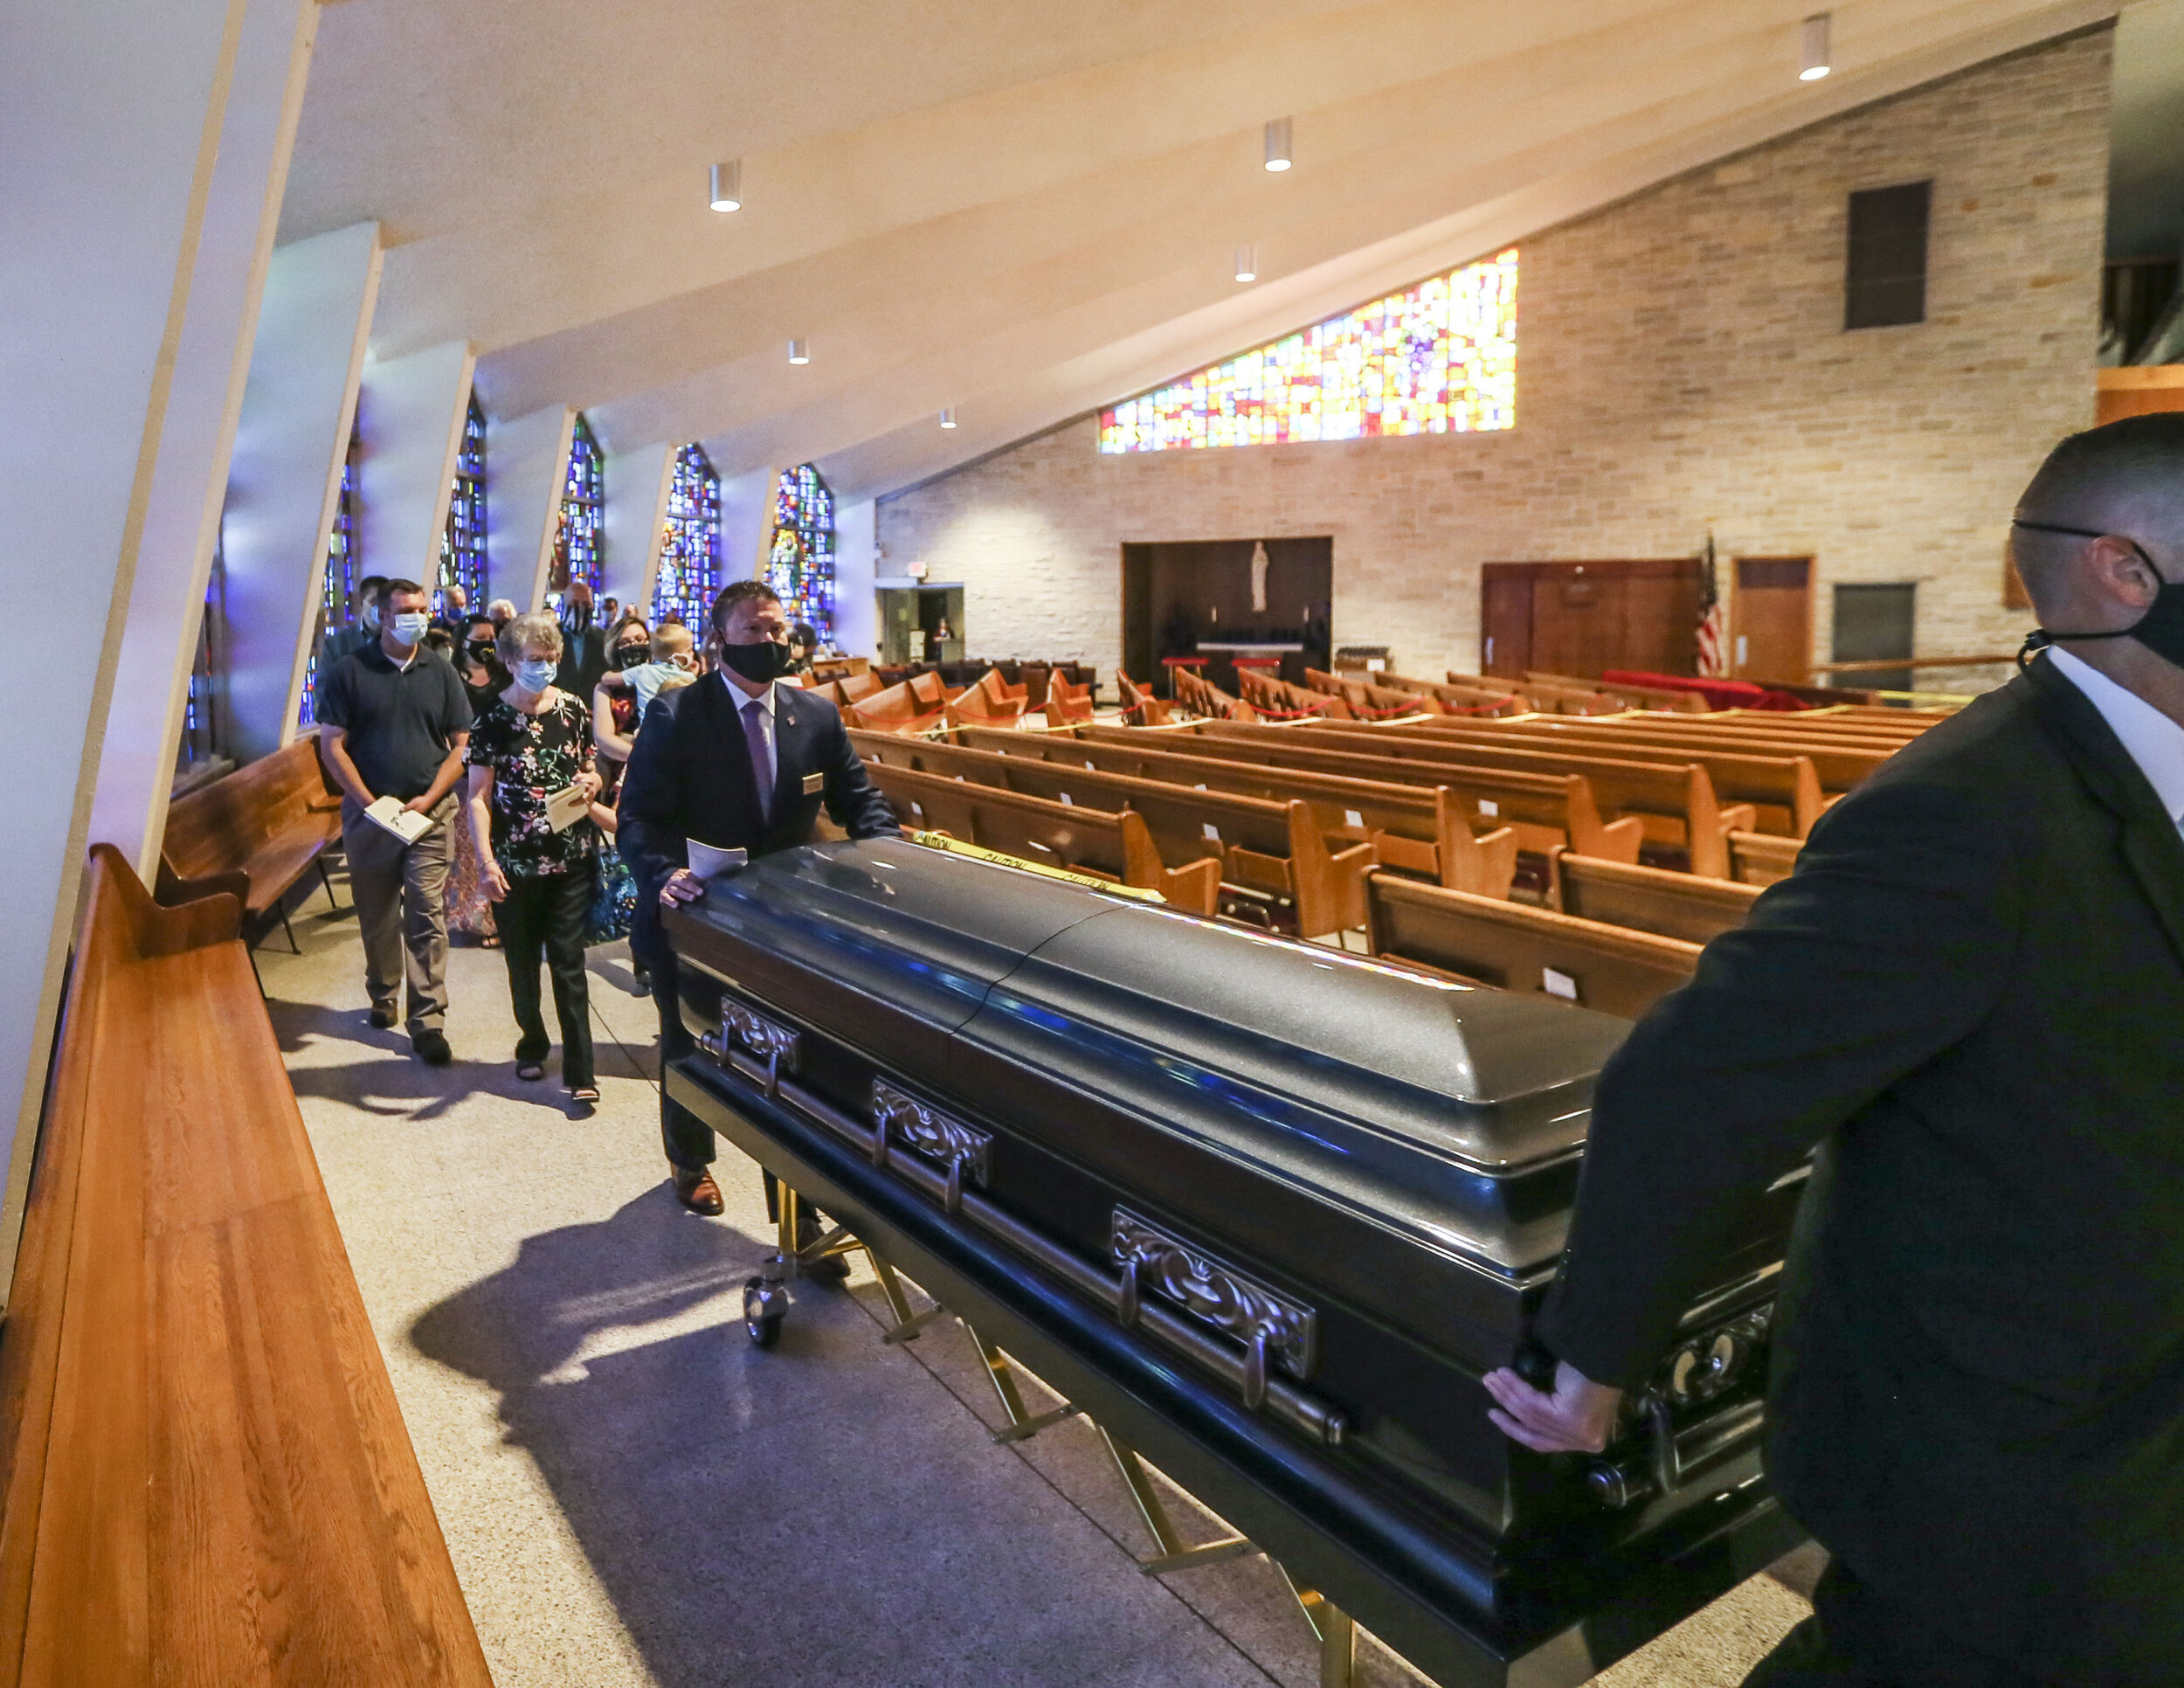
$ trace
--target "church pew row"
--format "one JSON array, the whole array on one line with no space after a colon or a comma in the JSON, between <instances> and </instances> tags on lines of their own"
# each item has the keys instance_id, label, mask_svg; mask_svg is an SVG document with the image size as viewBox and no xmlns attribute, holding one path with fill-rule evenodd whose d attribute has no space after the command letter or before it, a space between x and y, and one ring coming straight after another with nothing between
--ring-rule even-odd
<instances>
[{"instance_id":1,"label":"church pew row","mask_svg":"<svg viewBox=\"0 0 2184 1688\"><path fill-rule=\"evenodd\" d=\"M943 723L947 704L945 697L930 703L915 689L915 680L898 683L843 706L846 725L874 732L912 736L922 733Z\"/></svg>"},{"instance_id":2,"label":"church pew row","mask_svg":"<svg viewBox=\"0 0 2184 1688\"><path fill-rule=\"evenodd\" d=\"M1094 688L1089 681L1080 684L1072 681L1067 675L1056 669L1049 678L1043 706L1045 718L1050 727L1093 720L1095 713Z\"/></svg>"},{"instance_id":3,"label":"church pew row","mask_svg":"<svg viewBox=\"0 0 2184 1688\"><path fill-rule=\"evenodd\" d=\"M1426 727L1362 723L1311 723L1278 728L1212 723L1202 730L1206 736L1263 737L1268 734L1323 750L1420 762L1435 769L1455 767L1584 777L1600 815L1611 824L1635 820L1656 850L1683 855L1692 872L1711 877L1730 877L1725 833L1731 828L1752 829L1757 817L1750 805L1722 805L1703 764L1660 753L1538 748L1510 749L1472 742L1468 733L1439 733Z\"/></svg>"},{"instance_id":4,"label":"church pew row","mask_svg":"<svg viewBox=\"0 0 2184 1688\"><path fill-rule=\"evenodd\" d=\"M1375 872L1365 880L1368 943L1372 954L1475 983L1520 993L1540 993L1607 1013L1635 1019L1689 979L1703 948L1699 944L1614 926L1547 910L1481 897Z\"/></svg>"},{"instance_id":5,"label":"church pew row","mask_svg":"<svg viewBox=\"0 0 2184 1688\"><path fill-rule=\"evenodd\" d=\"M1701 693L1619 682L1614 683L1549 672L1527 670L1524 678L1527 682L1572 691L1596 691L1620 701L1628 707L1688 714L1706 713L1710 707Z\"/></svg>"},{"instance_id":6,"label":"church pew row","mask_svg":"<svg viewBox=\"0 0 2184 1688\"><path fill-rule=\"evenodd\" d=\"M854 739L861 754L929 776L1016 793L1072 812L1130 813L1141 820L1161 861L1205 865L1227 895L1227 911L1278 925L1293 925L1301 936L1314 937L1359 928L1364 923L1360 879L1374 861L1369 842L1331 848L1309 805L1191 788L929 740L894 743Z\"/></svg>"},{"instance_id":7,"label":"church pew row","mask_svg":"<svg viewBox=\"0 0 2184 1688\"><path fill-rule=\"evenodd\" d=\"M1812 755L1723 744L1698 736L1618 736L1593 722L1572 717L1531 716L1508 721L1436 721L1400 724L1440 741L1496 749L1696 764L1705 769L1720 803L1751 806L1756 812L1756 829L1801 838L1824 810L1828 798Z\"/></svg>"},{"instance_id":8,"label":"church pew row","mask_svg":"<svg viewBox=\"0 0 2184 1688\"><path fill-rule=\"evenodd\" d=\"M1080 729L1078 736L1091 742L1142 745L1157 737L1161 749L1178 753L1407 785L1428 791L1445 786L1476 835L1506 826L1514 832L1517 849L1544 873L1545 854L1555 847L1570 847L1589 855L1635 861L1644 836L1643 822L1635 816L1609 823L1603 820L1588 780L1581 775L1522 772L1324 748L1305 741L1295 728L1265 728L1247 735L1234 730L1234 723L1199 722L1155 730L1098 725Z\"/></svg>"},{"instance_id":9,"label":"church pew row","mask_svg":"<svg viewBox=\"0 0 2184 1688\"><path fill-rule=\"evenodd\" d=\"M337 847L341 836L340 793L323 769L314 731L173 801L168 811L156 882L158 900L170 906L227 891L245 905L245 932L252 941L279 913L290 889L315 868L332 897L323 863L324 853Z\"/></svg>"},{"instance_id":10,"label":"church pew row","mask_svg":"<svg viewBox=\"0 0 2184 1688\"><path fill-rule=\"evenodd\" d=\"M1275 926L1295 926L1301 937L1356 930L1366 922L1360 881L1375 861L1370 842L1332 848L1309 805L1185 786L928 740L900 744L859 743L859 751L941 778L1016 792L1072 810L1128 811L1141 819L1164 862L1204 862L1213 868L1228 912Z\"/></svg>"},{"instance_id":11,"label":"church pew row","mask_svg":"<svg viewBox=\"0 0 2184 1688\"><path fill-rule=\"evenodd\" d=\"M1384 688L1431 696L1444 705L1446 712L1468 716L1514 716L1530 713L1530 705L1518 695L1496 681L1476 685L1434 681L1384 671L1378 673L1374 678Z\"/></svg>"},{"instance_id":12,"label":"church pew row","mask_svg":"<svg viewBox=\"0 0 2184 1688\"><path fill-rule=\"evenodd\" d=\"M861 733L869 775L906 827L938 832L1011 856L1062 868L1128 886L1157 890L1171 904L1193 914L1210 916L1218 911L1220 863L1212 860L1184 860L1173 869L1165 865L1141 815L1076 806L907 765L904 756L922 742Z\"/></svg>"},{"instance_id":13,"label":"church pew row","mask_svg":"<svg viewBox=\"0 0 2184 1688\"><path fill-rule=\"evenodd\" d=\"M1568 852L1556 852L1552 861L1545 907L1552 910L1604 924L1635 930L1702 944L1744 923L1763 887L1731 880L1711 879L1637 865L1595 860Z\"/></svg>"},{"instance_id":14,"label":"church pew row","mask_svg":"<svg viewBox=\"0 0 2184 1688\"><path fill-rule=\"evenodd\" d=\"M1000 733L971 729L953 736L968 747L1187 787L1310 805L1323 837L1336 849L1369 842L1378 864L1483 895L1506 898L1517 868L1516 834L1504 825L1475 835L1462 805L1444 785L1434 789L1171 753L1165 745L1190 742L1149 733L1130 742L1110 744L1082 735Z\"/></svg>"},{"instance_id":15,"label":"church pew row","mask_svg":"<svg viewBox=\"0 0 2184 1688\"><path fill-rule=\"evenodd\" d=\"M1118 668L1116 674L1118 693L1123 707L1123 718L1126 724L1136 726L1158 726L1167 724L1171 718L1169 704L1137 685L1124 671Z\"/></svg>"},{"instance_id":16,"label":"church pew row","mask_svg":"<svg viewBox=\"0 0 2184 1688\"><path fill-rule=\"evenodd\" d=\"M1256 710L1241 699L1231 696L1187 668L1178 668L1171 672L1176 704L1185 712L1204 718L1250 722L1259 718Z\"/></svg>"},{"instance_id":17,"label":"church pew row","mask_svg":"<svg viewBox=\"0 0 2184 1688\"><path fill-rule=\"evenodd\" d=\"M943 704L943 718L947 726L1015 727L1019 725L1026 708L1027 692L1021 684L1011 688L997 669L988 668L975 683Z\"/></svg>"},{"instance_id":18,"label":"church pew row","mask_svg":"<svg viewBox=\"0 0 2184 1688\"><path fill-rule=\"evenodd\" d=\"M1801 841L1735 830L1729 838L1733 878L1738 882L1763 887L1791 875L1801 847Z\"/></svg>"},{"instance_id":19,"label":"church pew row","mask_svg":"<svg viewBox=\"0 0 2184 1688\"><path fill-rule=\"evenodd\" d=\"M492 1683L238 931L240 904L225 894L166 909L154 903L117 850L94 846L30 1186L0 1369L0 1685L259 1684L275 1688L343 1682L489 1688Z\"/></svg>"},{"instance_id":20,"label":"church pew row","mask_svg":"<svg viewBox=\"0 0 2184 1688\"><path fill-rule=\"evenodd\" d=\"M1422 715L1438 716L1462 708L1432 693L1411 691L1384 686L1357 674L1336 674L1307 668L1304 671L1306 685L1316 691L1342 699L1354 718L1369 722Z\"/></svg>"},{"instance_id":21,"label":"church pew row","mask_svg":"<svg viewBox=\"0 0 2184 1688\"><path fill-rule=\"evenodd\" d=\"M1668 724L1664 717L1654 717L1642 721L1623 719L1565 723L1542 719L1510 723L1515 730L1612 746L1620 744L1641 745L1665 751L1803 757L1810 762L1823 799L1829 802L1859 785L1902 746L1888 741L1856 741L1816 735Z\"/></svg>"}]
</instances>

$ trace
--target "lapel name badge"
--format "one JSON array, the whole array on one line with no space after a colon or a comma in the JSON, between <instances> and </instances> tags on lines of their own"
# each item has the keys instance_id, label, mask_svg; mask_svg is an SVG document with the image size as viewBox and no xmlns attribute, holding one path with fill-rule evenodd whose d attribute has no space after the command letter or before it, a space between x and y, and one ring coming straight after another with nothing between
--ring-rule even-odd
<instances>
[{"instance_id":1,"label":"lapel name badge","mask_svg":"<svg viewBox=\"0 0 2184 1688\"><path fill-rule=\"evenodd\" d=\"M825 777L824 772L814 772L802 777L802 793L806 796L824 794Z\"/></svg>"}]
</instances>

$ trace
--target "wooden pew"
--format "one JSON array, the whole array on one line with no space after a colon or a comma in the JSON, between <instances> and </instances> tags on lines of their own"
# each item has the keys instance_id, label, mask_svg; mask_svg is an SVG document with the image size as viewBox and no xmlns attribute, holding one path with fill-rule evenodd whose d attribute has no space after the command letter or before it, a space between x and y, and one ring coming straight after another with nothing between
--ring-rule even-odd
<instances>
[{"instance_id":1,"label":"wooden pew","mask_svg":"<svg viewBox=\"0 0 2184 1688\"><path fill-rule=\"evenodd\" d=\"M1447 713L1451 706L1437 695L1380 686L1353 675L1340 675L1309 668L1304 670L1308 688L1343 700L1353 717L1371 721L1422 715L1436 716Z\"/></svg>"},{"instance_id":2,"label":"wooden pew","mask_svg":"<svg viewBox=\"0 0 2184 1688\"><path fill-rule=\"evenodd\" d=\"M1707 713L1710 707L1701 693L1585 678L1547 672L1526 670L1525 681L1572 691L1602 693L1631 707L1689 714Z\"/></svg>"},{"instance_id":3,"label":"wooden pew","mask_svg":"<svg viewBox=\"0 0 2184 1688\"><path fill-rule=\"evenodd\" d=\"M849 702L843 708L847 725L871 731L912 736L924 732L943 722L946 700L929 706L915 689L915 679L884 688L864 698Z\"/></svg>"},{"instance_id":4,"label":"wooden pew","mask_svg":"<svg viewBox=\"0 0 2184 1688\"><path fill-rule=\"evenodd\" d=\"M1524 730L1553 734L1606 745L1628 744L1647 747L1651 752L1674 751L1678 754L1801 757L1810 763L1823 806L1860 785L1901 746L1885 744L1864 744L1794 731L1759 732L1728 727L1669 724L1670 718L1655 716L1568 723L1543 721L1510 723Z\"/></svg>"},{"instance_id":5,"label":"wooden pew","mask_svg":"<svg viewBox=\"0 0 2184 1688\"><path fill-rule=\"evenodd\" d=\"M1433 724L1379 726L1358 723L1311 724L1280 730L1288 737L1329 750L1356 748L1373 755L1454 766L1584 776L1602 816L1612 820L1635 819L1655 846L1685 853L1692 873L1725 880L1731 874L1724 834L1732 827L1752 828L1756 817L1749 806L1721 804L1704 765L1662 752L1621 751L1575 747L1511 749L1479 742L1470 731L1438 731ZM1224 725L1224 733L1243 730Z\"/></svg>"},{"instance_id":6,"label":"wooden pew","mask_svg":"<svg viewBox=\"0 0 2184 1688\"><path fill-rule=\"evenodd\" d=\"M833 681L844 703L855 702L874 695L884 688L881 680L867 668L860 668L854 672L834 677Z\"/></svg>"},{"instance_id":7,"label":"wooden pew","mask_svg":"<svg viewBox=\"0 0 2184 1688\"><path fill-rule=\"evenodd\" d=\"M245 931L253 940L274 917L286 926L285 898L300 880L315 868L331 902L334 896L323 859L341 837L341 795L320 760L314 731L174 801L169 808L156 881L159 900L172 906L219 893L233 894L245 907Z\"/></svg>"},{"instance_id":8,"label":"wooden pew","mask_svg":"<svg viewBox=\"0 0 2184 1688\"><path fill-rule=\"evenodd\" d=\"M931 741L901 744L873 744L871 752L900 767L906 762L923 773L1006 790L1067 808L1130 813L1141 818L1160 861L1206 864L1229 893L1228 911L1249 913L1275 924L1292 924L1308 938L1358 928L1365 923L1359 881L1373 862L1372 847L1365 842L1336 851L1322 834L1310 806L1211 791Z\"/></svg>"},{"instance_id":9,"label":"wooden pew","mask_svg":"<svg viewBox=\"0 0 2184 1688\"><path fill-rule=\"evenodd\" d=\"M1178 667L1171 671L1176 701L1181 709L1205 718L1248 722L1258 720L1257 713L1248 702L1221 691L1189 668Z\"/></svg>"},{"instance_id":10,"label":"wooden pew","mask_svg":"<svg viewBox=\"0 0 2184 1688\"><path fill-rule=\"evenodd\" d=\"M1460 716L1506 716L1530 713L1530 704L1517 694L1497 682L1483 686L1434 681L1384 672L1376 676L1383 688L1433 698L1443 706L1443 712Z\"/></svg>"},{"instance_id":11,"label":"wooden pew","mask_svg":"<svg viewBox=\"0 0 2184 1688\"><path fill-rule=\"evenodd\" d=\"M1341 697L1294 686L1279 679L1246 668L1237 668L1239 691L1242 699L1267 718L1278 720L1315 716L1330 719L1351 719L1348 706Z\"/></svg>"},{"instance_id":12,"label":"wooden pew","mask_svg":"<svg viewBox=\"0 0 2184 1688\"><path fill-rule=\"evenodd\" d=\"M1173 870L1165 865L1143 818L1133 813L1074 806L908 765L901 758L914 748L923 753L925 742L890 738L881 744L867 744L868 774L905 826L941 832L995 851L1161 893L1169 903L1194 914L1210 916L1217 911L1220 867L1217 861L1184 859Z\"/></svg>"},{"instance_id":13,"label":"wooden pew","mask_svg":"<svg viewBox=\"0 0 2184 1688\"><path fill-rule=\"evenodd\" d=\"M1572 847L1590 855L1635 861L1643 839L1643 822L1635 817L1604 823L1587 779L1582 775L1530 773L1329 749L1307 742L1296 728L1265 728L1250 734L1237 732L1234 723L1199 722L1165 730L1095 727L1082 730L1082 737L1111 743L1157 733L1164 748L1197 755L1421 787L1448 789L1475 834L1508 825L1514 833L1519 854L1531 856L1544 878L1544 855L1554 847Z\"/></svg>"},{"instance_id":14,"label":"wooden pew","mask_svg":"<svg viewBox=\"0 0 2184 1688\"><path fill-rule=\"evenodd\" d=\"M1366 878L1368 932L1371 952L1454 977L1511 991L1543 993L1610 1014L1636 1019L1664 995L1688 981L1702 949L1699 944L1430 886L1377 871Z\"/></svg>"},{"instance_id":15,"label":"wooden pew","mask_svg":"<svg viewBox=\"0 0 2184 1688\"><path fill-rule=\"evenodd\" d=\"M1163 744L1189 743L1143 733L1122 743L1088 735L1005 734L968 730L953 736L970 747L1190 787L1310 806L1322 835L1335 850L1367 842L1379 865L1432 878L1445 886L1506 898L1517 868L1516 834L1508 826L1475 835L1462 805L1446 786L1420 787L1172 753Z\"/></svg>"},{"instance_id":16,"label":"wooden pew","mask_svg":"<svg viewBox=\"0 0 2184 1688\"><path fill-rule=\"evenodd\" d=\"M1026 706L1026 695L1023 686L1009 687L996 668L988 668L978 682L943 704L944 721L948 726L1014 727L1019 725Z\"/></svg>"},{"instance_id":17,"label":"wooden pew","mask_svg":"<svg viewBox=\"0 0 2184 1688\"><path fill-rule=\"evenodd\" d=\"M1657 761L1695 761L1706 769L1718 799L1724 803L1752 806L1759 829L1801 838L1823 812L1828 796L1812 756L1782 748L1760 751L1698 731L1654 737L1612 728L1607 723L1567 716L1533 716L1514 720L1439 720L1418 724L1451 740L1513 750L1545 749Z\"/></svg>"},{"instance_id":18,"label":"wooden pew","mask_svg":"<svg viewBox=\"0 0 2184 1688\"><path fill-rule=\"evenodd\" d=\"M116 850L93 846L0 1356L0 1685L252 1685L271 1688L368 1684L491 1688L490 1678L241 942L239 902L225 894L167 909L154 903Z\"/></svg>"},{"instance_id":19,"label":"wooden pew","mask_svg":"<svg viewBox=\"0 0 2184 1688\"><path fill-rule=\"evenodd\" d=\"M1091 721L1095 714L1092 689L1089 684L1076 684L1061 668L1056 668L1049 674L1043 709L1045 717L1050 726Z\"/></svg>"},{"instance_id":20,"label":"wooden pew","mask_svg":"<svg viewBox=\"0 0 2184 1688\"><path fill-rule=\"evenodd\" d=\"M1742 925L1762 888L1730 880L1711 879L1638 865L1594 860L1567 852L1557 852L1552 863L1547 908L1604 924L1632 929L1703 944L1721 932Z\"/></svg>"},{"instance_id":21,"label":"wooden pew","mask_svg":"<svg viewBox=\"0 0 2184 1688\"><path fill-rule=\"evenodd\" d=\"M1118 692L1123 706L1123 719L1128 724L1135 726L1159 726L1167 724L1171 717L1168 703L1137 686L1123 670L1116 669Z\"/></svg>"},{"instance_id":22,"label":"wooden pew","mask_svg":"<svg viewBox=\"0 0 2184 1688\"><path fill-rule=\"evenodd\" d=\"M1733 878L1740 882L1764 887L1791 875L1802 845L1802 841L1741 831L1731 831L1729 839Z\"/></svg>"},{"instance_id":23,"label":"wooden pew","mask_svg":"<svg viewBox=\"0 0 2184 1688\"><path fill-rule=\"evenodd\" d=\"M1587 683L1570 686L1526 679L1515 688L1537 712L1575 716L1614 715L1623 711L1630 706L1623 700Z\"/></svg>"}]
</instances>

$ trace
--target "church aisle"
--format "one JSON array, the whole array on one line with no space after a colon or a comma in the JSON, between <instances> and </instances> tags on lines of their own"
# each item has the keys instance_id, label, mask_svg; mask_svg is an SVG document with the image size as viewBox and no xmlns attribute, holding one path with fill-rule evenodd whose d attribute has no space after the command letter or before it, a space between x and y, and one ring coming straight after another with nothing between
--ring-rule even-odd
<instances>
[{"instance_id":1,"label":"church aisle","mask_svg":"<svg viewBox=\"0 0 2184 1688\"><path fill-rule=\"evenodd\" d=\"M1000 1420L975 1348L950 1320L899 1348L877 1340L885 1310L862 1260L847 1289L803 1286L780 1349L761 1354L743 1339L739 1289L771 1243L757 1176L729 1150L717 1168L729 1207L720 1221L685 1214L667 1189L659 1148L650 1002L632 996L622 945L594 951L591 980L603 1104L591 1118L571 1118L552 1068L541 1084L515 1079L502 957L469 945L450 952L452 1069L434 1071L411 1058L406 1036L368 1027L355 922L317 897L294 920L301 957L274 938L257 954L273 1020L347 1245L480 1634L501 1686L663 1685L667 1688L942 1688L960 1683L1206 1688L1316 1681L1310 1633L1270 1564L1248 1559L1153 1581L1135 1569L1140 1527L1093 1431L1080 1419L1005 1449L981 1432ZM1778 1581L1760 1576L1600 1678L1611 1688L1727 1688L1807 1608ZM1368 1641L1359 1683L1382 1688L1420 1679Z\"/></svg>"}]
</instances>

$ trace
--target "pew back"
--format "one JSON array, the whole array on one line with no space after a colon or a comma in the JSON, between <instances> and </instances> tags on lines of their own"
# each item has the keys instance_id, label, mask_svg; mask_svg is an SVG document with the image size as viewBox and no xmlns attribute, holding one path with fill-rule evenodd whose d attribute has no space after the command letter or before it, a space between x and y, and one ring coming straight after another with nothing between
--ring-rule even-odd
<instances>
[{"instance_id":1,"label":"pew back","mask_svg":"<svg viewBox=\"0 0 2184 1688\"><path fill-rule=\"evenodd\" d=\"M239 896L251 920L269 911L341 836L341 795L321 764L314 732L204 785L170 804L161 847L159 886L164 901L179 903L224 891Z\"/></svg>"},{"instance_id":2,"label":"pew back","mask_svg":"<svg viewBox=\"0 0 2184 1688\"><path fill-rule=\"evenodd\" d=\"M1730 880L1705 878L1638 865L1600 861L1559 851L1553 860L1549 883L1548 908L1600 924L1640 930L1702 944L1744 923L1762 888Z\"/></svg>"}]
</instances>

